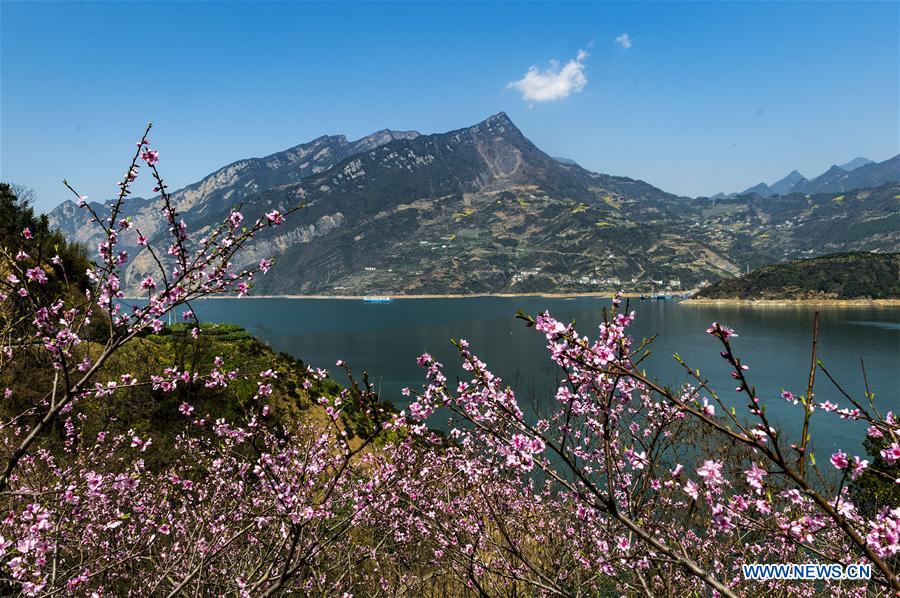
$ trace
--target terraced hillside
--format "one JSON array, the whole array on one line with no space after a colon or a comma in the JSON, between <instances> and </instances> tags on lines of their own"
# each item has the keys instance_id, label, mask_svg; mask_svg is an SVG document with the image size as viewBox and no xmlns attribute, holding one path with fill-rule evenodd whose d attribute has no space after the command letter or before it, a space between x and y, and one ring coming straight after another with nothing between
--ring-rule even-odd
<instances>
[{"instance_id":1,"label":"terraced hillside","mask_svg":"<svg viewBox=\"0 0 900 598\"><path fill-rule=\"evenodd\" d=\"M522 292L578 292L604 290L686 290L760 265L832 251L863 250L893 251L900 248L900 222L896 208L900 185L894 184L842 193L763 198L753 194L721 199L693 199L672 195L639 180L591 172L570 161L555 160L534 146L502 112L474 126L436 135L384 131L350 144L341 136L325 137L268 158L236 163L173 195L187 223L202 233L238 205L248 217L303 204L286 225L266 232L246 255L247 263L275 255L276 269L257 283L256 294L376 294ZM126 272L125 287L135 293L140 280L157 267L146 251L139 251ZM148 223L159 200L138 200L134 219ZM91 241L81 228L63 229L78 240ZM58 207L56 217L60 224L74 206Z\"/></svg>"}]
</instances>

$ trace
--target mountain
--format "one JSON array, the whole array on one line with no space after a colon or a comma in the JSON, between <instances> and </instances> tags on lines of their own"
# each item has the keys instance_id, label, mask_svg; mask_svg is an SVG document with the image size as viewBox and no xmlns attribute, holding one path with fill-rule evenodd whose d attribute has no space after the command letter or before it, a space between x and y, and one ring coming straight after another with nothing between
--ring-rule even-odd
<instances>
[{"instance_id":1,"label":"mountain","mask_svg":"<svg viewBox=\"0 0 900 598\"><path fill-rule=\"evenodd\" d=\"M836 193L856 189L877 187L887 183L900 182L900 154L878 164L866 158L858 157L842 165L833 165L824 173L812 179L808 180L795 170L771 185L760 183L739 193L724 194L720 192L709 199L722 199L739 195L755 194L762 197L783 196L792 193Z\"/></svg>"},{"instance_id":2,"label":"mountain","mask_svg":"<svg viewBox=\"0 0 900 598\"><path fill-rule=\"evenodd\" d=\"M736 275L747 267L810 255L809 251L894 250L900 245L900 225L895 208L897 185L845 194L792 195L776 203L756 195L696 200L675 196L640 180L598 173L550 157L529 141L504 113L499 113L475 125L444 133L425 135L387 131L350 143L342 136L323 137L266 158L236 162L173 194L181 214L199 238L238 204L248 218L303 204L282 227L266 229L248 249L243 266L274 255L277 266L256 282L255 294L314 294L337 295L530 292L579 292L622 288L636 290L693 288L708 280ZM134 248L122 285L136 295L140 279L158 268L148 251ZM158 199L134 200L133 214L145 236L152 225ZM79 215L66 203L53 212L56 223ZM87 240L85 227L76 226L72 233L76 240ZM163 240L151 236L151 245L159 246Z\"/></svg>"},{"instance_id":3,"label":"mountain","mask_svg":"<svg viewBox=\"0 0 900 598\"><path fill-rule=\"evenodd\" d=\"M828 192L836 193L861 188L869 188L900 181L900 154L879 163L872 162L855 168L849 171L842 167L835 165L821 175L800 186L794 190L808 194Z\"/></svg>"},{"instance_id":4,"label":"mountain","mask_svg":"<svg viewBox=\"0 0 900 598\"><path fill-rule=\"evenodd\" d=\"M697 294L697 298L714 299L775 300L818 299L900 299L900 253L879 253L853 252L827 255L809 259L795 260L782 264L764 266L737 278L721 280L701 289Z\"/></svg>"},{"instance_id":5,"label":"mountain","mask_svg":"<svg viewBox=\"0 0 900 598\"><path fill-rule=\"evenodd\" d=\"M863 157L858 157L844 164L840 165L840 168L849 172L863 166L874 163L874 161L868 159Z\"/></svg>"},{"instance_id":6,"label":"mountain","mask_svg":"<svg viewBox=\"0 0 900 598\"><path fill-rule=\"evenodd\" d=\"M734 197L722 200L702 199L696 200L701 212L699 216L712 243L723 253L746 268L824 254L852 251L900 252L900 212L896 208L900 193L900 183L889 183L873 189L857 189L843 193L793 194L775 199L752 195Z\"/></svg>"},{"instance_id":7,"label":"mountain","mask_svg":"<svg viewBox=\"0 0 900 598\"><path fill-rule=\"evenodd\" d=\"M769 197L777 195L786 195L796 188L800 185L805 183L807 179L797 171L793 170L787 175L770 186L765 183L760 183L743 191L738 194L731 194L727 195L723 193L716 194L712 199L721 199L737 195L744 195L755 194L764 197Z\"/></svg>"},{"instance_id":8,"label":"mountain","mask_svg":"<svg viewBox=\"0 0 900 598\"><path fill-rule=\"evenodd\" d=\"M252 158L236 161L189 185L172 193L171 197L176 209L190 221L194 221L208 214L219 214L238 204L247 196L260 191L300 181L305 177L322 172L349 156L375 148L394 140L416 138L419 132L382 130L350 143L344 135L322 136L311 141L261 158ZM66 201L48 214L51 223L68 235L93 247L99 239L97 231L90 221L86 210L81 210L73 201ZM126 202L124 216L130 216L144 236L151 239L161 231L162 220L158 217L162 198L156 197L151 199L131 198ZM92 207L99 213L106 212L104 204L92 203ZM129 235L121 240L126 245L133 242Z\"/></svg>"},{"instance_id":9,"label":"mountain","mask_svg":"<svg viewBox=\"0 0 900 598\"><path fill-rule=\"evenodd\" d=\"M648 285L665 285L676 279L687 286L705 278L737 272L738 267L709 247L697 230L690 216L689 199L677 197L638 180L590 172L576 165L561 164L534 146L503 112L473 126L445 133L394 140L375 149L352 156L316 175L244 198L245 212L284 209L302 202L305 207L284 226L268 231L247 257L248 264L274 252L278 260L277 275L260 278L256 292L317 294L452 293L615 288L634 279ZM153 265L149 255L137 255L124 280L132 288ZM195 223L201 232L225 215L221 213Z\"/></svg>"},{"instance_id":10,"label":"mountain","mask_svg":"<svg viewBox=\"0 0 900 598\"><path fill-rule=\"evenodd\" d=\"M806 183L807 179L796 170L794 170L778 181L769 186L770 195L787 195L798 186Z\"/></svg>"},{"instance_id":11,"label":"mountain","mask_svg":"<svg viewBox=\"0 0 900 598\"><path fill-rule=\"evenodd\" d=\"M738 194L743 195L755 194L763 197L767 197L772 194L767 184L763 183L760 183L743 191Z\"/></svg>"}]
</instances>

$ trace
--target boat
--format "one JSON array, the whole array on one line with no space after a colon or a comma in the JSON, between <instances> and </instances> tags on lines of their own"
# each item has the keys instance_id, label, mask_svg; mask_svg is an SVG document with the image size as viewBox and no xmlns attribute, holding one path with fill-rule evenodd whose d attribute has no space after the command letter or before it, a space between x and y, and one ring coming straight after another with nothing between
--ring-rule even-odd
<instances>
[{"instance_id":1,"label":"boat","mask_svg":"<svg viewBox=\"0 0 900 598\"><path fill-rule=\"evenodd\" d=\"M371 303L388 303L392 301L392 298L388 296L365 296L363 299L364 302Z\"/></svg>"}]
</instances>

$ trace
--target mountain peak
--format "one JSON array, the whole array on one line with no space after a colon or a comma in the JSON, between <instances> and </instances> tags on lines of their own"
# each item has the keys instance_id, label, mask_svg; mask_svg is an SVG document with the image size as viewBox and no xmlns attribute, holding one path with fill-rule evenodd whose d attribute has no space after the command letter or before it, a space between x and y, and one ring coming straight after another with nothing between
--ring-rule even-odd
<instances>
[{"instance_id":1,"label":"mountain peak","mask_svg":"<svg viewBox=\"0 0 900 598\"><path fill-rule=\"evenodd\" d=\"M484 132L492 134L496 136L512 135L524 137L521 132L504 112L499 112L478 123L470 128L474 132Z\"/></svg>"},{"instance_id":2,"label":"mountain peak","mask_svg":"<svg viewBox=\"0 0 900 598\"><path fill-rule=\"evenodd\" d=\"M866 165L874 163L872 160L862 157L856 157L848 162L839 166L842 169L849 172L856 169Z\"/></svg>"},{"instance_id":3,"label":"mountain peak","mask_svg":"<svg viewBox=\"0 0 900 598\"><path fill-rule=\"evenodd\" d=\"M382 129L359 139L353 142L354 149L352 153L367 151L396 140L412 140L422 135L416 131L399 131L388 129Z\"/></svg>"},{"instance_id":4,"label":"mountain peak","mask_svg":"<svg viewBox=\"0 0 900 598\"><path fill-rule=\"evenodd\" d=\"M769 187L770 195L788 195L801 185L807 182L807 179L795 169L778 181L774 183Z\"/></svg>"},{"instance_id":5,"label":"mountain peak","mask_svg":"<svg viewBox=\"0 0 900 598\"><path fill-rule=\"evenodd\" d=\"M487 118L484 122L487 123L494 123L513 124L511 120L505 112L501 111Z\"/></svg>"},{"instance_id":6,"label":"mountain peak","mask_svg":"<svg viewBox=\"0 0 900 598\"><path fill-rule=\"evenodd\" d=\"M319 145L330 142L335 142L341 144L345 144L347 140L346 136L342 134L332 135L324 134L310 141L299 144L285 151L291 151L291 150L312 145Z\"/></svg>"},{"instance_id":7,"label":"mountain peak","mask_svg":"<svg viewBox=\"0 0 900 598\"><path fill-rule=\"evenodd\" d=\"M739 194L744 195L754 194L758 195L762 197L768 197L771 193L769 188L767 184L763 183L758 184L746 189Z\"/></svg>"}]
</instances>

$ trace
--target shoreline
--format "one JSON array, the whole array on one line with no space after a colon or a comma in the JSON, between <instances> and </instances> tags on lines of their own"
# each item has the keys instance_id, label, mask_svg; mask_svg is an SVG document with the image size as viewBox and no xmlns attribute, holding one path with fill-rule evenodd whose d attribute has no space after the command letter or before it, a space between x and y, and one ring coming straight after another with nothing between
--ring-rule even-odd
<instances>
[{"instance_id":1,"label":"shoreline","mask_svg":"<svg viewBox=\"0 0 900 598\"><path fill-rule=\"evenodd\" d=\"M204 298L203 300L233 300L256 299L303 299L326 300L355 300L360 301L372 297L388 297L392 300L415 299L453 299L476 298L505 298L528 297L560 299L573 298L587 298L612 299L617 292L611 291L602 291L600 292L568 293L484 293L462 294L400 294L396 295L384 294L362 295L301 295L289 294L267 295L246 295L242 297L231 295L218 295ZM621 293L622 298L640 298L640 293ZM135 300L146 300L146 297L137 297L127 296L122 299Z\"/></svg>"},{"instance_id":2,"label":"shoreline","mask_svg":"<svg viewBox=\"0 0 900 598\"><path fill-rule=\"evenodd\" d=\"M266 295L246 295L242 297L231 295L221 295L204 298L204 300L237 300L292 299L362 301L368 297L389 297L391 301L400 300L494 298L535 298L558 299L591 298L611 300L615 295L614 291L562 293L479 293L376 295L304 295L288 294ZM689 306L790 307L844 307L848 308L869 307L900 307L900 298L891 299L751 299L670 298L665 300ZM624 299L639 299L642 293L621 293ZM127 300L145 300L145 297L123 297ZM658 301L648 296L647 300Z\"/></svg>"},{"instance_id":3,"label":"shoreline","mask_svg":"<svg viewBox=\"0 0 900 598\"><path fill-rule=\"evenodd\" d=\"M689 306L729 306L752 307L845 307L849 308L860 307L900 307L900 298L896 299L742 299L730 298L726 299L692 298L679 302Z\"/></svg>"}]
</instances>

